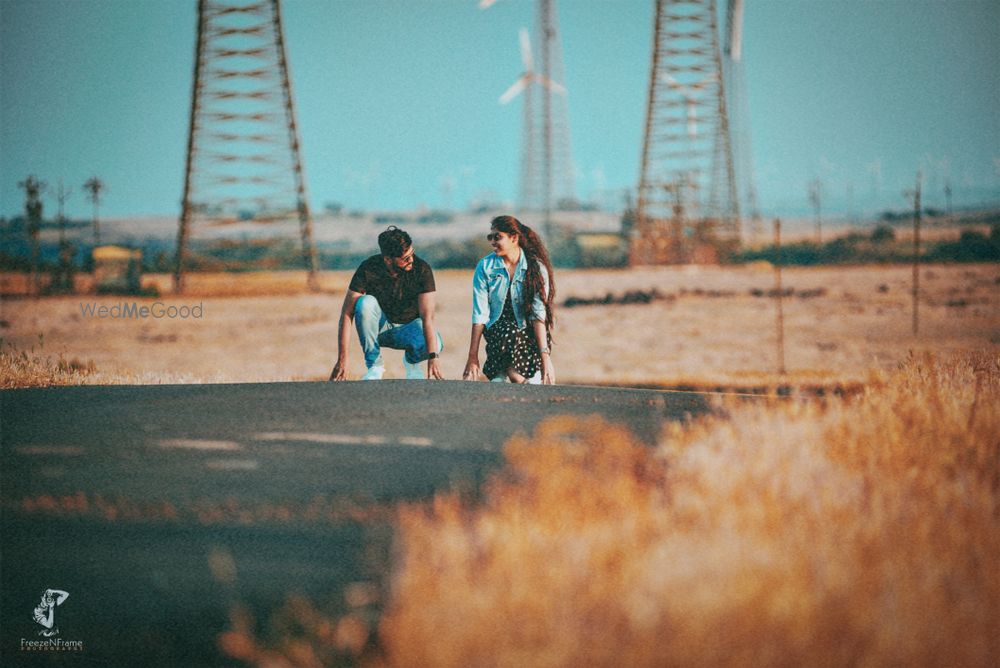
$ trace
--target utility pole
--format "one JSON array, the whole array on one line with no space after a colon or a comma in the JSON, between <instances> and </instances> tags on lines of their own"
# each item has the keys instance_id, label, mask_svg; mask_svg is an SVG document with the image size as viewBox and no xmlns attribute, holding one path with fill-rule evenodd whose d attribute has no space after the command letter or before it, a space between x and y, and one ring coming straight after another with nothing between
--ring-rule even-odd
<instances>
[{"instance_id":1,"label":"utility pole","mask_svg":"<svg viewBox=\"0 0 1000 668\"><path fill-rule=\"evenodd\" d=\"M60 179L56 197L58 204L59 255L58 268L51 287L61 292L73 292L74 287L73 270L72 264L74 251L71 245L66 238L64 207L66 200L71 196L72 191L64 186L63 180Z\"/></svg>"},{"instance_id":2,"label":"utility pole","mask_svg":"<svg viewBox=\"0 0 1000 668\"><path fill-rule=\"evenodd\" d=\"M56 196L58 204L58 216L57 220L59 237L60 248L66 243L64 207L65 201L70 197L72 193L71 189L66 189L62 179L60 179Z\"/></svg>"},{"instance_id":3,"label":"utility pole","mask_svg":"<svg viewBox=\"0 0 1000 668\"><path fill-rule=\"evenodd\" d=\"M810 182L809 187L809 199L814 208L816 223L816 244L822 244L822 203L823 185L821 180L817 179Z\"/></svg>"},{"instance_id":4,"label":"utility pole","mask_svg":"<svg viewBox=\"0 0 1000 668\"><path fill-rule=\"evenodd\" d=\"M93 203L92 221L92 225L95 247L100 245L99 211L101 192L105 189L105 185L98 177L93 176L83 184L84 189L88 191L88 199Z\"/></svg>"},{"instance_id":5,"label":"utility pole","mask_svg":"<svg viewBox=\"0 0 1000 668\"><path fill-rule=\"evenodd\" d=\"M945 180L944 193L946 198L947 208L948 222L951 223L953 218L952 199L952 190L950 180Z\"/></svg>"},{"instance_id":6,"label":"utility pole","mask_svg":"<svg viewBox=\"0 0 1000 668\"><path fill-rule=\"evenodd\" d=\"M776 251L775 272L776 284L775 288L777 341L777 354L779 373L782 377L786 374L785 359L784 334L783 305L782 270L781 243L781 219L774 219L774 242Z\"/></svg>"},{"instance_id":7,"label":"utility pole","mask_svg":"<svg viewBox=\"0 0 1000 668\"><path fill-rule=\"evenodd\" d=\"M858 222L858 218L855 211L854 198L854 189L853 182L848 182L846 187L847 209L847 215L848 219L852 225L856 225Z\"/></svg>"},{"instance_id":8,"label":"utility pole","mask_svg":"<svg viewBox=\"0 0 1000 668\"><path fill-rule=\"evenodd\" d=\"M917 171L915 190L905 192L904 196L913 198L914 208L913 222L914 226L913 235L912 291L912 332L914 336L918 336L919 326L918 304L919 292L919 273L920 259L921 197L922 171Z\"/></svg>"},{"instance_id":9,"label":"utility pole","mask_svg":"<svg viewBox=\"0 0 1000 668\"><path fill-rule=\"evenodd\" d=\"M25 180L17 183L26 193L25 206L27 229L31 246L31 260L29 282L29 289L36 298L41 294L41 279L39 271L40 259L40 251L39 238L42 219L43 205L40 194L48 187L46 183L38 180L34 175L29 175Z\"/></svg>"}]
</instances>

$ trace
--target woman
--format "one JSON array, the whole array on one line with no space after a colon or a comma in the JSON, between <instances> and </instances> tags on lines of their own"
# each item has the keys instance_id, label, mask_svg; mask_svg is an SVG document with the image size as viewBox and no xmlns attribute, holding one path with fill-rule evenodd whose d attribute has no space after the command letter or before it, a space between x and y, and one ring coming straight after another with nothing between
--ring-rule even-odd
<instances>
[{"instance_id":1,"label":"woman","mask_svg":"<svg viewBox=\"0 0 1000 668\"><path fill-rule=\"evenodd\" d=\"M551 263L544 245L538 235L530 228L511 216L503 215L493 219L488 239L495 251L478 262L473 280L473 304L470 352L463 376L465 380L476 380L484 373L490 380L501 382L508 378L513 383L555 384L555 372L551 357L551 350L555 288ZM480 341L485 336L487 361L480 371L479 354Z\"/></svg>"}]
</instances>

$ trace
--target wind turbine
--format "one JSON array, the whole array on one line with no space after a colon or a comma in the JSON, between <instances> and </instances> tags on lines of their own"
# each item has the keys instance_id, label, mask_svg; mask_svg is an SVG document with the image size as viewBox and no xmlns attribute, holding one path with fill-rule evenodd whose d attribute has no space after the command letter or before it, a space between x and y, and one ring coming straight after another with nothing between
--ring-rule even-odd
<instances>
[{"instance_id":1,"label":"wind turbine","mask_svg":"<svg viewBox=\"0 0 1000 668\"><path fill-rule=\"evenodd\" d=\"M524 70L519 78L499 97L500 104L506 104L524 92L524 115L522 144L521 209L539 211L543 214L545 236L552 238L552 208L562 202L575 202L567 107L567 90L563 84L562 57L558 34L555 0L536 0L536 39L540 41L540 71L536 72L527 28L519 32L521 56ZM479 0L479 7L484 10L494 4L497 0ZM535 83L542 85L542 90L532 94ZM540 95L540 114L533 106L539 104L536 95ZM561 96L554 100L553 92ZM542 168L536 171L536 164Z\"/></svg>"},{"instance_id":2,"label":"wind turbine","mask_svg":"<svg viewBox=\"0 0 1000 668\"><path fill-rule=\"evenodd\" d=\"M520 207L525 210L536 210L549 204L541 201L542 195L538 190L538 181L536 177L536 167L539 158L535 125L535 98L533 94L534 84L540 84L553 91L565 93L566 89L561 85L536 72L528 30L522 27L519 32L520 49L523 71L516 81L500 96L498 101L502 106L508 104L519 95L523 93L523 113L520 198Z\"/></svg>"}]
</instances>

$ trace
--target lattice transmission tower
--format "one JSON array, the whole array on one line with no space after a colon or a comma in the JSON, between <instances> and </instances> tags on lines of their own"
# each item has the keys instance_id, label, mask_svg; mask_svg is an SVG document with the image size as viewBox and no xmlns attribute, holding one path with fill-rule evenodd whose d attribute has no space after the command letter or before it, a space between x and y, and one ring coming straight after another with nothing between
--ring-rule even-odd
<instances>
[{"instance_id":1,"label":"lattice transmission tower","mask_svg":"<svg viewBox=\"0 0 1000 668\"><path fill-rule=\"evenodd\" d=\"M740 243L739 211L723 70L714 0L656 0L653 52L635 228L631 242L630 261L633 265L716 261L720 248Z\"/></svg>"},{"instance_id":2,"label":"lattice transmission tower","mask_svg":"<svg viewBox=\"0 0 1000 668\"><path fill-rule=\"evenodd\" d=\"M519 215L525 222L542 223L548 241L552 238L552 211L575 202L574 170L572 165L567 96L555 0L537 0L534 33L539 55L537 70L528 32L522 29L520 36L521 55L524 71L517 81L499 99L504 105L522 92L523 113L519 203Z\"/></svg>"},{"instance_id":3,"label":"lattice transmission tower","mask_svg":"<svg viewBox=\"0 0 1000 668\"><path fill-rule=\"evenodd\" d=\"M199 0L197 42L184 189L178 236L174 286L176 292L182 292L193 240L204 244L249 245L269 248L298 235L310 289L317 289L317 261L283 34L279 0Z\"/></svg>"}]
</instances>

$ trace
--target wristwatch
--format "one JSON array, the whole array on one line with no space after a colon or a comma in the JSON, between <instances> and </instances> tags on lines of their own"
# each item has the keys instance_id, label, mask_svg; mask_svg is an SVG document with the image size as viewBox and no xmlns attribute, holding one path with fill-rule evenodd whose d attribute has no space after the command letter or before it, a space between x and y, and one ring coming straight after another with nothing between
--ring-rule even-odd
<instances>
[{"instance_id":1,"label":"wristwatch","mask_svg":"<svg viewBox=\"0 0 1000 668\"><path fill-rule=\"evenodd\" d=\"M432 352L428 354L428 358L429 360L434 359L438 359L440 354L436 352Z\"/></svg>"}]
</instances>

